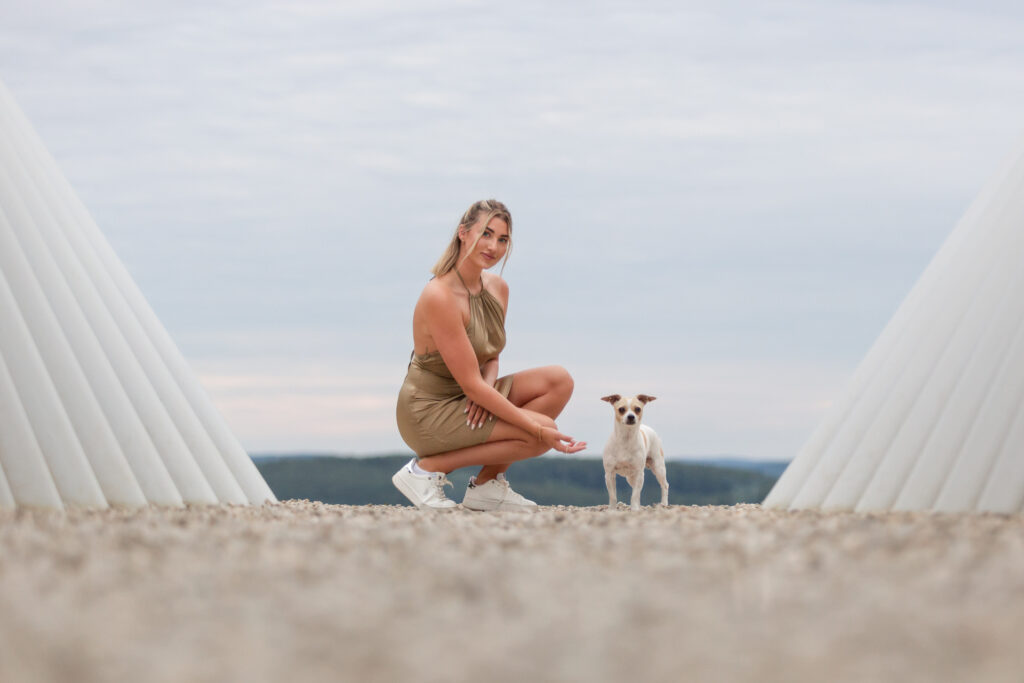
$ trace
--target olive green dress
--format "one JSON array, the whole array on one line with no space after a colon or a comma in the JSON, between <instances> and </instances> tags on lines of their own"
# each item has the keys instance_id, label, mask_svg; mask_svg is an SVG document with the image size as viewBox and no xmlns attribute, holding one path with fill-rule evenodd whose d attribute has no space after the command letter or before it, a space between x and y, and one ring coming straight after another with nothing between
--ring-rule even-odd
<instances>
[{"instance_id":1,"label":"olive green dress","mask_svg":"<svg viewBox=\"0 0 1024 683\"><path fill-rule=\"evenodd\" d=\"M413 354L398 398L396 414L399 431L406 444L420 457L433 455L483 443L488 440L496 420L488 420L480 427L472 429L467 425L466 396L446 365L438 350L424 354ZM499 301L484 288L477 294L472 294L466 286L469 297L470 318L466 330L480 366L498 356L505 346L504 311ZM494 388L507 398L511 390L513 377L505 376L497 380Z\"/></svg>"}]
</instances>

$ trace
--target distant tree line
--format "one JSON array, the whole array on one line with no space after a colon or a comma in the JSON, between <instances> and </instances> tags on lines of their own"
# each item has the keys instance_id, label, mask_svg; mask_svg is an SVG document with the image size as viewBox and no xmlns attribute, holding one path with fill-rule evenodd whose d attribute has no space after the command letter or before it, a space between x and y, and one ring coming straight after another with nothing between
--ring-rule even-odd
<instances>
[{"instance_id":1,"label":"distant tree line","mask_svg":"<svg viewBox=\"0 0 1024 683\"><path fill-rule=\"evenodd\" d=\"M359 505L370 504L409 504L391 484L391 476L410 456L398 455L373 457L293 456L255 459L258 468L279 500L306 499L335 504ZM533 459L517 464L510 470L509 477L516 490L541 505L593 506L607 504L603 467L599 459L564 458L551 456ZM760 503L764 498L778 477L754 470L672 461L667 463L671 505L729 505L739 503ZM455 487L446 489L453 500L460 501L473 470L468 467L448 475ZM660 489L652 473L646 471L642 499L644 506L660 501ZM629 502L630 490L623 478L617 477L619 501Z\"/></svg>"}]
</instances>

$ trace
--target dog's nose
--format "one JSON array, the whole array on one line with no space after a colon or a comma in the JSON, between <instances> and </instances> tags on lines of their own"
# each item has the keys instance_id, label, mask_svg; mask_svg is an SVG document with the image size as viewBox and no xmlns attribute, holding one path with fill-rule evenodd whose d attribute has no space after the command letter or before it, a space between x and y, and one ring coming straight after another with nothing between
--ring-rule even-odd
<instances>
[{"instance_id":1,"label":"dog's nose","mask_svg":"<svg viewBox=\"0 0 1024 683\"><path fill-rule=\"evenodd\" d=\"M634 424L636 420L636 419L635 415L631 414L629 414L626 418L626 423L629 424Z\"/></svg>"}]
</instances>

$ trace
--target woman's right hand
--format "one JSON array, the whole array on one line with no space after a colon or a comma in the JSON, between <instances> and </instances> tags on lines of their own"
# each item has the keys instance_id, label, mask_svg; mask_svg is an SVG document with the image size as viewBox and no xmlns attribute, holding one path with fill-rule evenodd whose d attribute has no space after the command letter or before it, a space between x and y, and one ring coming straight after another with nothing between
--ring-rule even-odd
<instances>
[{"instance_id":1,"label":"woman's right hand","mask_svg":"<svg viewBox=\"0 0 1024 683\"><path fill-rule=\"evenodd\" d=\"M586 442L578 441L567 435L563 434L556 429L551 427L541 427L539 434L541 441L550 448L566 454L570 454L580 452L586 448Z\"/></svg>"}]
</instances>

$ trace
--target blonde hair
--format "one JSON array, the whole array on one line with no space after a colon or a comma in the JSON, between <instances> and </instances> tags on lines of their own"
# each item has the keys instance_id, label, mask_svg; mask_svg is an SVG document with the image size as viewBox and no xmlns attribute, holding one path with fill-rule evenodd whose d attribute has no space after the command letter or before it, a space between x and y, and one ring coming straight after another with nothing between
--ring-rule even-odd
<instances>
[{"instance_id":1,"label":"blonde hair","mask_svg":"<svg viewBox=\"0 0 1024 683\"><path fill-rule=\"evenodd\" d=\"M511 250L512 219L509 210L503 203L493 199L476 201L462 216L451 240L442 256L434 266L431 271L435 277L439 277L456 268L459 262L459 256L461 243L459 236L461 230L470 228L482 220L482 225L486 226L492 218L497 217L507 222L509 233L509 246L502 263L502 271ZM467 256L475 247L483 232L482 229L467 252Z\"/></svg>"}]
</instances>

